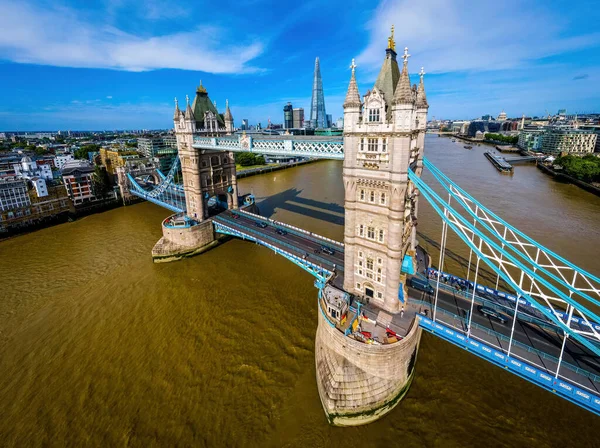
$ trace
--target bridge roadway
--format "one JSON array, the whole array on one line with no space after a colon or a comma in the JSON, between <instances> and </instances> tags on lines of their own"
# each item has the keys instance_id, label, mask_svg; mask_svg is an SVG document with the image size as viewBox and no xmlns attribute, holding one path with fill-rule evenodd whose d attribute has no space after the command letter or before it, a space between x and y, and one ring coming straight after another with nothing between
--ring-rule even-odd
<instances>
[{"instance_id":1,"label":"bridge roadway","mask_svg":"<svg viewBox=\"0 0 600 448\"><path fill-rule=\"evenodd\" d=\"M560 356L562 341L562 336L553 331L528 322L517 319L514 332L514 339L518 343L512 346L511 353L554 374L557 367L556 359ZM593 391L600 392L600 360L586 348L571 339L567 339L563 357L563 361L599 377L594 381L584 374L578 373L563 364L560 370L560 376L579 384ZM506 316L509 320L504 324L478 313L476 297L472 319L472 335L489 344L507 351L512 325L512 316ZM470 300L462 296L440 288L438 295L438 310L436 314L437 319L466 333L466 325L471 304ZM423 309L429 308L429 318L431 316L434 300L434 294L428 294L420 291L410 290L410 297L423 302ZM532 351L524 350L521 344L532 348ZM544 352L548 357L536 352ZM450 314L461 317L461 319L451 316ZM430 282L434 288L436 283Z\"/></svg>"},{"instance_id":2,"label":"bridge roadway","mask_svg":"<svg viewBox=\"0 0 600 448\"><path fill-rule=\"evenodd\" d=\"M289 252L333 272L335 267L336 275L334 279L334 286L343 288L343 272L344 258L343 247L330 242L315 235L295 230L284 224L279 225L265 218L245 213L235 212L227 210L212 218L213 220L243 233L255 235L259 238L265 240L282 250ZM321 250L324 245L335 251L333 255L326 254ZM257 223L264 223L268 226L264 228L259 227ZM285 234L278 233L277 229L285 230ZM239 216L234 219L234 215Z\"/></svg>"},{"instance_id":3,"label":"bridge roadway","mask_svg":"<svg viewBox=\"0 0 600 448\"><path fill-rule=\"evenodd\" d=\"M342 245L332 244L319 236L292 229L288 225L244 212L225 211L212 218L216 222L223 224L239 232L256 237L286 251L331 271L335 265L336 274L333 280L334 285L339 288L343 288L343 275L344 255ZM560 354L562 338L559 334L548 329L517 319L514 335L517 345L513 345L511 352L525 360L550 372L556 372L556 360ZM563 364L560 371L561 376L594 391L600 391L600 361L592 354L572 339L567 339L563 361L598 376L598 381L591 380L587 375L576 372ZM507 323L502 324L487 317L478 312L476 299L472 320L472 335L492 345L507 350L512 324L512 318L510 315ZM437 317L440 321L463 330L470 307L470 300L440 288L438 295L438 306ZM414 300L419 311L429 308L430 318L434 297L421 291L409 287L409 298ZM328 255L321 250L324 245L334 250L334 255ZM277 233L277 229L284 229L286 234ZM267 227L259 227L257 223L266 223ZM532 347L531 351L525 350L523 346ZM545 357L538 352L543 352L549 356Z\"/></svg>"}]
</instances>

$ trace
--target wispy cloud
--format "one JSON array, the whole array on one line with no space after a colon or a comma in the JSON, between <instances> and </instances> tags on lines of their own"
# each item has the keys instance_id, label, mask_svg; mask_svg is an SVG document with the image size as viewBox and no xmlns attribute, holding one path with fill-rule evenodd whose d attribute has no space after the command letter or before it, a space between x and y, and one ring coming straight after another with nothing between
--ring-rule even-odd
<instances>
[{"instance_id":1,"label":"wispy cloud","mask_svg":"<svg viewBox=\"0 0 600 448\"><path fill-rule=\"evenodd\" d=\"M582 30L578 35L569 35L564 32L568 27L567 19L550 12L543 4L536 6L531 2L524 4L515 0L508 0L500 6L496 1L483 0L475 4L466 0L427 0L416 2L412 0L383 0L368 25L370 36L369 46L358 56L358 62L368 68L375 66L382 60L382 47L386 43L392 23L396 26L396 41L399 54L404 46L408 46L418 67L422 65L431 73L437 73L470 70L496 70L522 66L530 61L600 44L600 32Z\"/></svg>"},{"instance_id":2,"label":"wispy cloud","mask_svg":"<svg viewBox=\"0 0 600 448\"><path fill-rule=\"evenodd\" d=\"M8 0L0 0L0 8L3 12L0 33L0 58L15 62L84 68L103 68L134 71L142 71L166 68L196 70L214 73L247 73L261 70L248 64L263 52L263 43L256 41L241 45L232 42L232 38L227 31L219 27L207 25L200 26L188 31L149 37L126 32L100 21L101 15L88 20L73 10L65 7L53 9L38 7L31 3Z\"/></svg>"},{"instance_id":3,"label":"wispy cloud","mask_svg":"<svg viewBox=\"0 0 600 448\"><path fill-rule=\"evenodd\" d=\"M587 74L581 74L583 75L578 75L573 77L572 79L575 80L584 80L589 78L589 75Z\"/></svg>"}]
</instances>

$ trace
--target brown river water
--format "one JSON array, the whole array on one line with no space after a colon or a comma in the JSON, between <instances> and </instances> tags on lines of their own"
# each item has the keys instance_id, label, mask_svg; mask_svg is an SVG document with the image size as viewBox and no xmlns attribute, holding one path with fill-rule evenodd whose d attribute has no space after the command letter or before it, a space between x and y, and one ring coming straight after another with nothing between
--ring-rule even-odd
<instances>
[{"instance_id":1,"label":"brown river water","mask_svg":"<svg viewBox=\"0 0 600 448\"><path fill-rule=\"evenodd\" d=\"M244 241L232 240L200 256L174 263L153 264L149 252L161 235L160 221L170 213L148 202L102 213L0 242L0 446L125 446L308 447L360 446L371 447L545 447L600 446L600 418L427 333L423 335L414 381L407 396L389 415L370 425L353 428L329 427L320 404L315 379L314 342L317 320L317 293L311 276L269 250ZM600 274L600 198L571 185L558 183L531 165L516 166L514 176L500 175L483 155L484 146L468 150L446 138L426 137L426 155L449 176L506 219L548 247L596 275ZM343 193L340 162L326 161L240 180L240 191L255 193L262 213L341 241L343 237ZM434 242L439 242L442 221L421 201L419 219L420 242L436 257ZM469 252L453 238L449 237L450 267L460 273L458 260Z\"/></svg>"}]
</instances>

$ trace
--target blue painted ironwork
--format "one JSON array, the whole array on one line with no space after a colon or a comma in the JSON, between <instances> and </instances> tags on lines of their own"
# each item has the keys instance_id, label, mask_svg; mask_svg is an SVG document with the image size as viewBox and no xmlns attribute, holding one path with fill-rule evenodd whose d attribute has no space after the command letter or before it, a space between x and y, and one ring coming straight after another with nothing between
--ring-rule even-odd
<instances>
[{"instance_id":1,"label":"blue painted ironwork","mask_svg":"<svg viewBox=\"0 0 600 448\"><path fill-rule=\"evenodd\" d=\"M281 255L312 275L316 278L320 285L324 286L327 281L331 276L333 272L325 268L314 263L278 246L283 246L297 252L299 250L293 246L256 231L256 230L245 227L241 230L228 225L226 221L216 216L213 220L214 228L216 232L241 238L245 240L249 240L266 247Z\"/></svg>"},{"instance_id":2,"label":"blue painted ironwork","mask_svg":"<svg viewBox=\"0 0 600 448\"><path fill-rule=\"evenodd\" d=\"M213 138L201 137L194 137L193 146L195 148L206 150L228 151L237 152L250 152L267 155L283 155L293 157L299 157L343 160L344 156L343 145L343 140L318 140L302 138L301 136L295 136L292 138L277 140L270 138L262 138L258 136L241 135L236 138L228 137Z\"/></svg>"},{"instance_id":3,"label":"blue painted ironwork","mask_svg":"<svg viewBox=\"0 0 600 448\"><path fill-rule=\"evenodd\" d=\"M600 416L600 396L591 393L566 380L555 378L544 371L530 364L500 351L486 344L467 337L463 334L447 326L421 315L419 315L419 326L439 337L448 341L459 347L469 351L490 362L508 370L513 373L590 411Z\"/></svg>"},{"instance_id":4,"label":"blue painted ironwork","mask_svg":"<svg viewBox=\"0 0 600 448\"><path fill-rule=\"evenodd\" d=\"M131 174L127 173L127 178L129 182L130 189L130 193L144 199L177 213L182 213L186 211L186 203L184 190L182 186L175 183L175 177L179 169L179 158L177 157L174 161L171 168L166 176L158 171L161 182L157 185L150 189L145 188L139 184Z\"/></svg>"},{"instance_id":5,"label":"blue painted ironwork","mask_svg":"<svg viewBox=\"0 0 600 448\"><path fill-rule=\"evenodd\" d=\"M582 304L590 303L600 306L600 302L589 296L586 292L576 288L560 277L548 271L545 266L512 247L513 242L507 240L497 231L490 228L490 218L483 219L476 213L469 213L477 224L466 218L453 207L447 203L413 171L409 169L409 178L446 224L467 244L469 248L521 296L530 302L539 311L556 324L567 334L596 354L600 356L600 347L590 341L589 336L600 343L600 333L590 326L591 333L586 333L572 328L555 313L548 310L563 312L557 306L556 302L568 305L571 316L574 310L589 323L590 320L600 321L597 315ZM455 203L462 205L471 198L461 189L460 195L456 194L456 186L446 188L452 198L456 197ZM441 175L439 170L426 160L424 165L435 173L436 179L443 178L446 186L451 182ZM582 276L586 275L593 280L597 278L569 263L569 267ZM510 227L498 217L485 209L496 223L503 223L506 229ZM531 282L531 288L528 292L522 283L525 275ZM529 242L541 250L546 249L528 237ZM517 270L521 280L515 280L515 270ZM571 298L574 293L577 297L577 301ZM511 232L519 232L511 226ZM475 243L476 236L479 240L479 244ZM477 207L484 207L477 202ZM489 250L482 249L482 245Z\"/></svg>"}]
</instances>

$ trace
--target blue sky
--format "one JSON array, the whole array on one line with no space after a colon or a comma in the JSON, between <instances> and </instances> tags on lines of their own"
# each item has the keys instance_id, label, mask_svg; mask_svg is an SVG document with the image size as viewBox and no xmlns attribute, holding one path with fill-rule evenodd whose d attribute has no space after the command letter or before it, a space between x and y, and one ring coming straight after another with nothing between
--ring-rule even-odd
<instances>
[{"instance_id":1,"label":"blue sky","mask_svg":"<svg viewBox=\"0 0 600 448\"><path fill-rule=\"evenodd\" d=\"M282 107L288 100L296 107L309 108L314 58L320 56L327 112L338 118L349 79L351 58L357 58L357 80L362 94L371 88L384 57L390 25L395 24L397 49L409 46L412 81L417 82L416 73L424 66L430 118L470 118L505 110L509 116L539 115L566 107L571 112L600 111L600 14L596 1L543 1L391 0L315 1L294 2L251 0L245 2L189 0L0 0L0 130L88 130L172 127L173 97L183 102L186 94L192 97L200 78L221 111L228 99L237 126L244 117L252 123L282 122Z\"/></svg>"}]
</instances>

